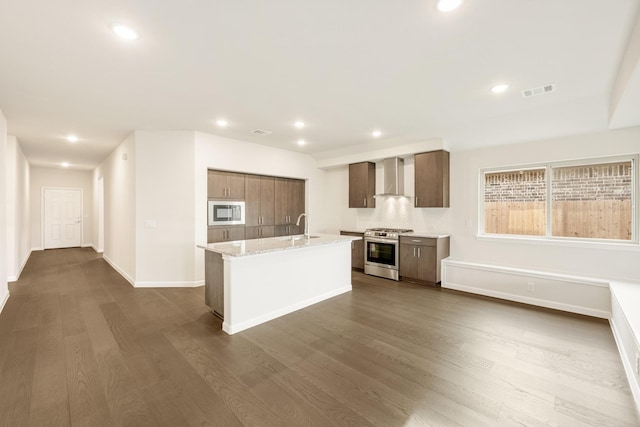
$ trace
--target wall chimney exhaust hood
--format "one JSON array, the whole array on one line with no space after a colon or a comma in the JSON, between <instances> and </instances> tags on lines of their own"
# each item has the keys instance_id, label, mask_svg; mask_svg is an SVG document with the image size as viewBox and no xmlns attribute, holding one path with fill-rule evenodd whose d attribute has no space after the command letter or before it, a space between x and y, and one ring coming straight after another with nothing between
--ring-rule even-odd
<instances>
[{"instance_id":1,"label":"wall chimney exhaust hood","mask_svg":"<svg viewBox=\"0 0 640 427\"><path fill-rule=\"evenodd\" d=\"M381 194L377 194L376 196L404 196L404 159L397 157L389 158L383 160L384 178L384 192Z\"/></svg>"}]
</instances>

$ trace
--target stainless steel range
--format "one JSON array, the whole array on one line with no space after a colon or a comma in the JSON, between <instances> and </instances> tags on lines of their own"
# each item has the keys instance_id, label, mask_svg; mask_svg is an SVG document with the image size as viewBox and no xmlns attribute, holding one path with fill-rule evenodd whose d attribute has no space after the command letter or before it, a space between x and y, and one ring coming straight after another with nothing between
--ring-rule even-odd
<instances>
[{"instance_id":1,"label":"stainless steel range","mask_svg":"<svg viewBox=\"0 0 640 427\"><path fill-rule=\"evenodd\" d=\"M399 238L401 234L414 231L409 229L376 228L366 229L364 234L365 254L365 262L364 271L366 274L373 275L398 281L399 279Z\"/></svg>"}]
</instances>

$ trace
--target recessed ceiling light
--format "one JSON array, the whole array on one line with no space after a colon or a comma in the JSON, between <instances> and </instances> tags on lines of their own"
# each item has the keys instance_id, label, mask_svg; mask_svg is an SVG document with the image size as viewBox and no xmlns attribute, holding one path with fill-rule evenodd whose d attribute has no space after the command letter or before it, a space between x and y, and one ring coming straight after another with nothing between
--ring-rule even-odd
<instances>
[{"instance_id":1,"label":"recessed ceiling light","mask_svg":"<svg viewBox=\"0 0 640 427\"><path fill-rule=\"evenodd\" d=\"M140 38L139 34L131 28L120 24L111 24L111 29L115 34L121 38L128 40L135 40Z\"/></svg>"},{"instance_id":2,"label":"recessed ceiling light","mask_svg":"<svg viewBox=\"0 0 640 427\"><path fill-rule=\"evenodd\" d=\"M70 164L67 162L63 162L59 165L61 165L61 167L65 168L69 167Z\"/></svg>"},{"instance_id":3,"label":"recessed ceiling light","mask_svg":"<svg viewBox=\"0 0 640 427\"><path fill-rule=\"evenodd\" d=\"M299 146L303 146L306 145L306 141L302 139L299 139L297 142L297 143Z\"/></svg>"},{"instance_id":4,"label":"recessed ceiling light","mask_svg":"<svg viewBox=\"0 0 640 427\"><path fill-rule=\"evenodd\" d=\"M225 127L229 124L228 123L225 119L220 119L216 121L216 124L220 127Z\"/></svg>"},{"instance_id":5,"label":"recessed ceiling light","mask_svg":"<svg viewBox=\"0 0 640 427\"><path fill-rule=\"evenodd\" d=\"M456 9L462 4L463 0L438 0L437 5L437 9L442 12L448 12L452 11Z\"/></svg>"},{"instance_id":6,"label":"recessed ceiling light","mask_svg":"<svg viewBox=\"0 0 640 427\"><path fill-rule=\"evenodd\" d=\"M492 87L491 90L492 93L497 94L504 93L509 87L509 85L505 84L499 84Z\"/></svg>"},{"instance_id":7,"label":"recessed ceiling light","mask_svg":"<svg viewBox=\"0 0 640 427\"><path fill-rule=\"evenodd\" d=\"M372 132L372 136L378 138L376 137L380 137L382 133L381 132L380 130L375 130Z\"/></svg>"},{"instance_id":8,"label":"recessed ceiling light","mask_svg":"<svg viewBox=\"0 0 640 427\"><path fill-rule=\"evenodd\" d=\"M72 143L78 142L78 137L75 135L71 134L66 137L67 141L71 142Z\"/></svg>"},{"instance_id":9,"label":"recessed ceiling light","mask_svg":"<svg viewBox=\"0 0 640 427\"><path fill-rule=\"evenodd\" d=\"M294 124L295 127L299 129L303 128L305 125L305 123L301 121L296 121Z\"/></svg>"}]
</instances>

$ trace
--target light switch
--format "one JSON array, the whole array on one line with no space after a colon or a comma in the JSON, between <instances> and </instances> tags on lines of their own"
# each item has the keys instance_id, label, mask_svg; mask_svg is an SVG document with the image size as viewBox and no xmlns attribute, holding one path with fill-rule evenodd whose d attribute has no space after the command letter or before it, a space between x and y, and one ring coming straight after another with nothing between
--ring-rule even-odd
<instances>
[{"instance_id":1,"label":"light switch","mask_svg":"<svg viewBox=\"0 0 640 427\"><path fill-rule=\"evenodd\" d=\"M156 228L156 221L154 220L144 220L144 228L152 229Z\"/></svg>"}]
</instances>

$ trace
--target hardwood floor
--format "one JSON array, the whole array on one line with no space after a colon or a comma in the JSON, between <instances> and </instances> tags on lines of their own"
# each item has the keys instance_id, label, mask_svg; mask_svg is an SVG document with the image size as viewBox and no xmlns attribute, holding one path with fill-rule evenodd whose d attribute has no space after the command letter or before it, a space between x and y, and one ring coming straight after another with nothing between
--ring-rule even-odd
<instances>
[{"instance_id":1,"label":"hardwood floor","mask_svg":"<svg viewBox=\"0 0 640 427\"><path fill-rule=\"evenodd\" d=\"M353 291L232 336L222 333L220 320L204 306L204 289L134 289L91 249L63 249L33 253L19 281L10 285L11 296L0 316L0 426L196 426L344 426L457 426L640 426L640 422L607 321L449 291L394 282L353 273Z\"/></svg>"}]
</instances>

